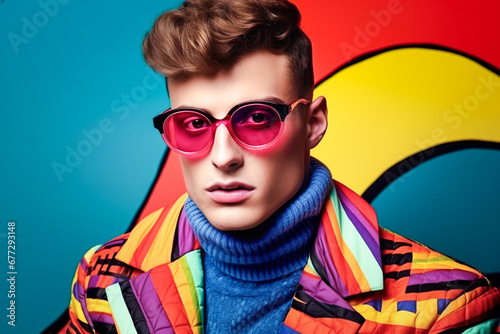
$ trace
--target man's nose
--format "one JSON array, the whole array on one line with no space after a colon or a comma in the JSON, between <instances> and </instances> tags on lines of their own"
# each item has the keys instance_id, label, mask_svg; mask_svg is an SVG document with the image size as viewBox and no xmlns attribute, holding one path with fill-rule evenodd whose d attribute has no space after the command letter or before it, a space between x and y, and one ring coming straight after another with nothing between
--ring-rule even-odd
<instances>
[{"instance_id":1,"label":"man's nose","mask_svg":"<svg viewBox=\"0 0 500 334\"><path fill-rule=\"evenodd\" d=\"M215 167L225 172L233 172L243 165L243 149L235 142L225 124L220 124L217 128L215 134L214 141L210 155L212 163Z\"/></svg>"}]
</instances>

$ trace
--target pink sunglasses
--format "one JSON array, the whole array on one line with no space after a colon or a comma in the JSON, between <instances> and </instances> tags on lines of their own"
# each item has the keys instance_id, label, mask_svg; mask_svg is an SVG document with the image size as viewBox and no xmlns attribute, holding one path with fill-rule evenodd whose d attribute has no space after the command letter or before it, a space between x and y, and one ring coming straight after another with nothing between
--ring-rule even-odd
<instances>
[{"instance_id":1,"label":"pink sunglasses","mask_svg":"<svg viewBox=\"0 0 500 334\"><path fill-rule=\"evenodd\" d=\"M153 118L154 127L158 129L168 146L173 150L183 155L190 156L206 154L213 144L216 129L220 124L224 124L233 138L240 146L252 150L258 150L267 148L274 144L283 131L283 123L287 115L299 104L307 105L311 103L302 97L289 105L265 101L252 101L239 104L232 108L224 119L216 119L206 111L195 108L183 108L169 109Z\"/></svg>"}]
</instances>

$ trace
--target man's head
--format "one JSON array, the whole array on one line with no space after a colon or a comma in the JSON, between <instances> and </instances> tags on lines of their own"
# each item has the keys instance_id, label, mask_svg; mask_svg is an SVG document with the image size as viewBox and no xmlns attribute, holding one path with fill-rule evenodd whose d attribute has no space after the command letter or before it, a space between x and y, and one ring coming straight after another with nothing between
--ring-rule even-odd
<instances>
[{"instance_id":1,"label":"man's head","mask_svg":"<svg viewBox=\"0 0 500 334\"><path fill-rule=\"evenodd\" d=\"M172 121L167 120L160 125L161 131L172 132L178 127L184 127L194 135L188 139L177 134L171 135L170 146L178 145L173 141L196 140L209 134L208 148L197 155L181 153L181 163L188 193L213 226L222 230L244 230L257 226L292 198L301 187L309 169L309 150L318 144L326 130L326 101L321 97L309 103L303 101L312 99L312 69L310 65L310 42L298 27L299 15L294 6L285 1L198 1L186 2L180 10L165 13L156 21L155 26L144 42L146 59L155 69L167 76L171 107L183 114ZM251 145L244 145L235 134L235 128L241 124L228 121L214 121L225 119L228 112L235 106L248 101L276 102L287 110L285 119L278 122L280 132L275 141L264 149L260 145L252 146L253 138L244 139ZM267 129L268 114L259 111L244 121L241 127L250 126L254 129ZM289 51L304 46L305 56L298 52L291 55ZM202 109L201 113L185 113L186 109ZM296 101L302 101L292 108L286 106ZM296 71L297 63L305 66ZM290 40L298 37L299 42Z\"/></svg>"}]
</instances>

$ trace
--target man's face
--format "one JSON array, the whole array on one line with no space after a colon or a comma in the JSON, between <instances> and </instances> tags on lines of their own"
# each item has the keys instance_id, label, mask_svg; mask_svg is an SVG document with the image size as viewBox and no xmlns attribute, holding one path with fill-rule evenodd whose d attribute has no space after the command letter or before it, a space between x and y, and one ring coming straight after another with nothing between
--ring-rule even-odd
<instances>
[{"instance_id":1,"label":"man's face","mask_svg":"<svg viewBox=\"0 0 500 334\"><path fill-rule=\"evenodd\" d=\"M272 147L263 151L251 151L240 146L234 141L224 124L217 128L212 148L206 155L196 158L181 156L181 164L188 193L213 226L220 230L244 230L257 226L289 200L300 188L309 165L309 149L307 143L307 125L304 120L309 107L299 104L286 118L281 139ZM241 60L229 70L213 76L200 76L182 80L169 78L169 91L172 108L182 107L193 107L205 110L217 119L222 119L232 107L242 102L256 100L275 100L287 105L300 98L289 75L289 62L285 56L260 51Z\"/></svg>"}]
</instances>

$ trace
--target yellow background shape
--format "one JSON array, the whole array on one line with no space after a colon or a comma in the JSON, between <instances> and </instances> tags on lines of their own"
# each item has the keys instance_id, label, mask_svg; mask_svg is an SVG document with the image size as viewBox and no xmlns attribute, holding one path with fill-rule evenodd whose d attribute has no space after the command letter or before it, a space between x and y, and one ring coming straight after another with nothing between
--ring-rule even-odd
<instances>
[{"instance_id":1,"label":"yellow background shape","mask_svg":"<svg viewBox=\"0 0 500 334\"><path fill-rule=\"evenodd\" d=\"M323 141L312 151L312 155L320 159L331 169L333 177L361 194L381 175L394 164L413 154L442 143L464 140L479 140L500 142L500 77L469 58L446 51L413 47L388 51L362 61L340 71L316 87L315 96L324 95L327 99L329 114L329 128Z\"/></svg>"}]
</instances>

